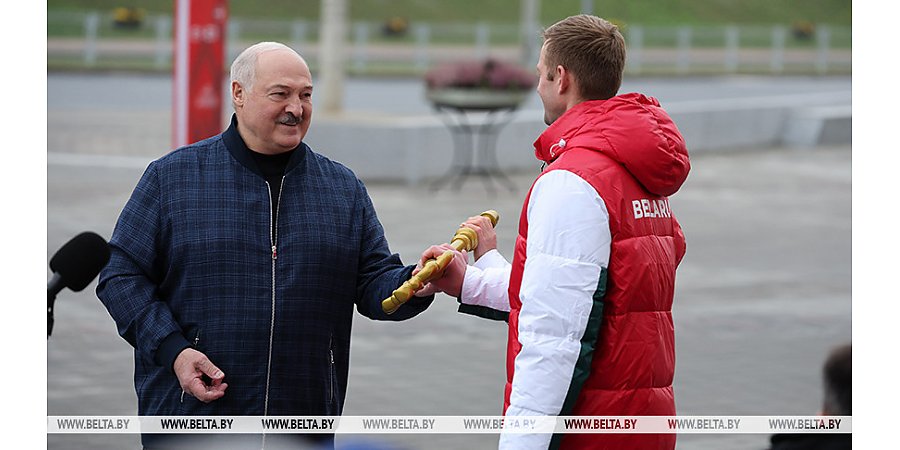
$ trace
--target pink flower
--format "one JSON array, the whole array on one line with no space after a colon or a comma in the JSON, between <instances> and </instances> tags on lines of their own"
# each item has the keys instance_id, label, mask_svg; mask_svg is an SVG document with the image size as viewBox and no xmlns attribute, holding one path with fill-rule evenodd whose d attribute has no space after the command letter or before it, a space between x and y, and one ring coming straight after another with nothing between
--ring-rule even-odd
<instances>
[{"instance_id":1,"label":"pink flower","mask_svg":"<svg viewBox=\"0 0 900 450\"><path fill-rule=\"evenodd\" d=\"M505 90L528 90L534 87L535 81L535 74L515 64L491 58L484 60L472 60L440 65L426 73L425 78L428 89L451 88L459 88Z\"/></svg>"}]
</instances>

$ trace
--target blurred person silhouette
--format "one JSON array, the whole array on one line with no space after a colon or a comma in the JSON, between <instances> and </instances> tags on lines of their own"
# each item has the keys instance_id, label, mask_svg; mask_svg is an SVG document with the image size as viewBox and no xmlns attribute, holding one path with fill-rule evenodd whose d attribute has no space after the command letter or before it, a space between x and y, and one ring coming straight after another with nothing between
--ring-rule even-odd
<instances>
[{"instance_id":1,"label":"blurred person silhouette","mask_svg":"<svg viewBox=\"0 0 900 450\"><path fill-rule=\"evenodd\" d=\"M384 313L380 302L410 277L414 266L403 266L398 255L391 253L366 188L351 170L318 154L302 141L311 124L313 84L309 66L299 54L283 44L263 41L244 50L231 65L231 99L235 110L229 127L220 135L174 150L149 165L121 213L111 239L111 260L100 276L97 294L116 323L120 335L134 347L134 380L140 416L338 416L342 411L347 390L351 327L355 308L369 319L401 321L418 315L432 303L433 295L417 296L391 316ZM332 434L290 435L142 435L144 448L261 448L294 448L309 439L333 448Z\"/></svg>"},{"instance_id":2,"label":"blurred person silhouette","mask_svg":"<svg viewBox=\"0 0 900 450\"><path fill-rule=\"evenodd\" d=\"M466 265L466 255L457 253L441 277L429 284L459 299L461 312L508 321L507 376L503 411L506 416L676 416L673 386L675 349L672 313L676 269L686 251L685 238L667 198L678 191L691 169L684 139L656 99L637 93L618 95L625 62L625 42L617 26L596 16L579 15L561 20L544 31L537 73L547 129L535 140L535 155L547 165L534 182L522 208L512 264L496 251L496 237L486 217L470 218L465 224L479 235L474 265ZM501 434L500 449L674 449L675 434ZM445 244L425 250L419 264L452 248Z\"/></svg>"},{"instance_id":3,"label":"blurred person silhouette","mask_svg":"<svg viewBox=\"0 0 900 450\"><path fill-rule=\"evenodd\" d=\"M831 351L822 368L824 391L822 408L819 414L829 416L852 416L852 344L847 344L836 347ZM843 450L852 448L852 434L848 433L834 434L792 433L774 434L770 439L771 446L769 450Z\"/></svg>"}]
</instances>

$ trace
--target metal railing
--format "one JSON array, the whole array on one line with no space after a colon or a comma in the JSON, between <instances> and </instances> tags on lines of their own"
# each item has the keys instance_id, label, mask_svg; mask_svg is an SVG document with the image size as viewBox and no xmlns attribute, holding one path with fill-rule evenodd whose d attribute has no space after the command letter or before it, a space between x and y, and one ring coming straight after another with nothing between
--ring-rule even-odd
<instances>
[{"instance_id":1,"label":"metal railing","mask_svg":"<svg viewBox=\"0 0 900 450\"><path fill-rule=\"evenodd\" d=\"M706 26L647 26L632 24L623 27L629 54L626 69L629 74L708 74L753 73L778 74L846 74L852 71L852 40L850 27L819 25L802 35L784 24L749 26L744 25ZM374 22L355 22L350 25L345 57L348 72L360 74L421 74L434 64L461 59L493 57L519 61L530 67L536 60L536 54L523 61L519 24L443 24L413 23L400 33L385 33L385 24ZM95 12L73 13L48 12L48 69L76 68L170 70L172 62L172 17L167 15L149 15L139 26L122 28L116 26L112 14ZM281 41L298 50L315 70L318 60L318 22L302 20L257 20L230 18L228 26L227 61L231 60L245 47L255 42L269 40Z\"/></svg>"}]
</instances>

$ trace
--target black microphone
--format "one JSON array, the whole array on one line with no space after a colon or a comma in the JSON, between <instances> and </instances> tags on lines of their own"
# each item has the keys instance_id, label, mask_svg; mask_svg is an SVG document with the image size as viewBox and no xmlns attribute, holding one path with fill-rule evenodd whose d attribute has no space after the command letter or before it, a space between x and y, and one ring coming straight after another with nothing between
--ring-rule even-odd
<instances>
[{"instance_id":1,"label":"black microphone","mask_svg":"<svg viewBox=\"0 0 900 450\"><path fill-rule=\"evenodd\" d=\"M53 323L53 304L57 294L65 287L75 292L83 290L99 273L109 260L110 256L109 244L105 239L93 232L83 232L73 238L59 249L50 260L49 265L53 275L47 286L48 300L48 339L52 331Z\"/></svg>"}]
</instances>

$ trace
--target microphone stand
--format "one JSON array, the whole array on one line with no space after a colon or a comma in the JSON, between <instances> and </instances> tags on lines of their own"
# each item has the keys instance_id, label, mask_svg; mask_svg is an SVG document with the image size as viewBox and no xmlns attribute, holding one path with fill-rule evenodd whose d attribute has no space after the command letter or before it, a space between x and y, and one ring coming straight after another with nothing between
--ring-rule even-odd
<instances>
[{"instance_id":1,"label":"microphone stand","mask_svg":"<svg viewBox=\"0 0 900 450\"><path fill-rule=\"evenodd\" d=\"M56 294L64 287L62 277L59 273L54 273L52 279L48 282L47 299L47 318L48 322L47 335L48 340L52 332L54 321L54 303L56 298Z\"/></svg>"},{"instance_id":2,"label":"microphone stand","mask_svg":"<svg viewBox=\"0 0 900 450\"><path fill-rule=\"evenodd\" d=\"M54 321L53 304L56 296L52 296L48 291L48 303L47 318L48 322L47 335L48 340L52 332Z\"/></svg>"}]
</instances>

